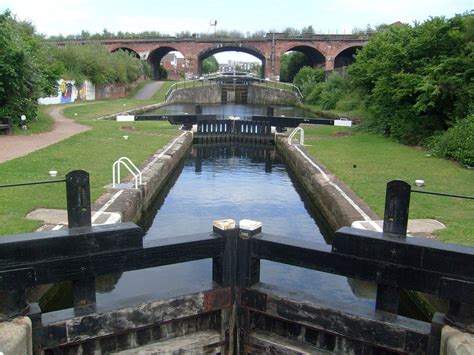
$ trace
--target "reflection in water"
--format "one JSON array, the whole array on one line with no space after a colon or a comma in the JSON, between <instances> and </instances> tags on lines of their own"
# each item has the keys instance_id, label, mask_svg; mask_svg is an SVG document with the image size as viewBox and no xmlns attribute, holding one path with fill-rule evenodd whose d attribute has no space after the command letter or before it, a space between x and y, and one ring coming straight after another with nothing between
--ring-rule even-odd
<instances>
[{"instance_id":1,"label":"reflection in water","mask_svg":"<svg viewBox=\"0 0 474 355\"><path fill-rule=\"evenodd\" d=\"M237 221L245 218L262 221L264 232L290 238L325 243L325 239L321 231L323 227L311 211L305 207L309 205L295 189L293 182L272 146L252 147L245 145L195 145L189 155L179 176L167 194L158 199L155 211L143 225L149 226L144 242L145 247L150 240L211 231L213 220L231 218ZM181 264L124 273L111 290L97 295L98 304L115 304L126 298L143 298L160 297L185 290L186 293L198 291L203 283L212 280L210 259ZM328 297L336 301L354 302L360 305L373 306L374 291L371 286L354 282L349 283L346 278L266 261L262 261L261 270L261 280L291 289L296 289L322 297Z\"/></svg>"}]
</instances>

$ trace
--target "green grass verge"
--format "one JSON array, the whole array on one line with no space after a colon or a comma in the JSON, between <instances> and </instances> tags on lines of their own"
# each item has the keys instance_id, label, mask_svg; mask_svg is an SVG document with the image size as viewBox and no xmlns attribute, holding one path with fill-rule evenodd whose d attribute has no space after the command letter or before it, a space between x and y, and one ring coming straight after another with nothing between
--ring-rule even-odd
<instances>
[{"instance_id":1,"label":"green grass verge","mask_svg":"<svg viewBox=\"0 0 474 355\"><path fill-rule=\"evenodd\" d=\"M53 121L51 117L48 112L51 106L46 106L42 105L38 107L37 118L32 120L33 121L28 122L26 131L18 127L13 127L13 133L17 135L26 135L35 134L52 130L53 125Z\"/></svg>"},{"instance_id":2,"label":"green grass verge","mask_svg":"<svg viewBox=\"0 0 474 355\"><path fill-rule=\"evenodd\" d=\"M316 105L305 104L301 104L300 107L313 113L319 116L334 119L341 117L346 117L350 119L362 122L368 117L369 113L359 108L360 109L342 111L337 109L333 110L323 110L320 106Z\"/></svg>"},{"instance_id":3,"label":"green grass verge","mask_svg":"<svg viewBox=\"0 0 474 355\"><path fill-rule=\"evenodd\" d=\"M399 144L382 137L369 134L349 128L326 126L309 127L305 128L305 142L307 151L317 158L330 170L354 190L379 216L383 216L386 183L391 180L398 179L404 180L413 185L416 179L423 179L426 183L425 190L467 195L474 196L474 170L467 169L456 163L449 161L428 156L424 150ZM434 218L445 224L449 227L438 232L439 239L443 241L474 246L474 200L469 200L418 194L413 193L411 199L410 218Z\"/></svg>"},{"instance_id":4,"label":"green grass verge","mask_svg":"<svg viewBox=\"0 0 474 355\"><path fill-rule=\"evenodd\" d=\"M88 171L91 177L91 197L94 201L105 191L103 187L111 182L111 168L114 161L120 157L125 155L138 165L148 157L178 134L177 128L166 122L145 122L123 123L112 121L87 121L92 129L23 157L0 164L0 180L2 184L44 180L48 180L48 170L57 170L62 177L71 170L82 169ZM34 231L42 222L25 219L25 215L36 208L57 208L64 209L66 205L65 187L64 183L54 184L4 188L0 188L0 235L7 235ZM122 135L128 135L129 139L125 141Z\"/></svg>"}]
</instances>

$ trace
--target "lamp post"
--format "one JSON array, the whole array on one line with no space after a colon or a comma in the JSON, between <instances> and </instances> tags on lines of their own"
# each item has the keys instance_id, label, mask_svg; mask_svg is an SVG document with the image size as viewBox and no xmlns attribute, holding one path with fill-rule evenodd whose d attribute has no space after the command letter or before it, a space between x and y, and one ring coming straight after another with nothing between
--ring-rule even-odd
<instances>
[{"instance_id":1,"label":"lamp post","mask_svg":"<svg viewBox=\"0 0 474 355\"><path fill-rule=\"evenodd\" d=\"M210 26L214 27L214 35L216 32L217 20L210 20Z\"/></svg>"}]
</instances>

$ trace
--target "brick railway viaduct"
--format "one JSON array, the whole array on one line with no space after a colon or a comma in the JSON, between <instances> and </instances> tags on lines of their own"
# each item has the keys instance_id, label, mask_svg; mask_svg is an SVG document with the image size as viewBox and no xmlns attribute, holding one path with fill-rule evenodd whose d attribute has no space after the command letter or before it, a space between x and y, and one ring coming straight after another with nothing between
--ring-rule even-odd
<instances>
[{"instance_id":1,"label":"brick railway viaduct","mask_svg":"<svg viewBox=\"0 0 474 355\"><path fill-rule=\"evenodd\" d=\"M247 53L261 60L263 69L264 77L279 81L280 65L280 60L283 54L289 51L298 51L307 55L314 67L323 67L326 71L351 64L356 51L366 44L368 40L368 35L328 35L316 34L295 36L273 33L268 33L265 37L257 38L217 38L201 37L181 38L171 37L139 39L106 39L98 41L105 45L110 52L124 50L143 60L148 60L153 69L154 79L159 79L158 69L161 59L168 53L172 51L179 51L185 58L185 71L188 78L201 76L202 70L202 64L203 60L217 53L229 51L237 51ZM78 41L72 43L88 43L92 41ZM63 45L69 42L62 42L58 45Z\"/></svg>"}]
</instances>

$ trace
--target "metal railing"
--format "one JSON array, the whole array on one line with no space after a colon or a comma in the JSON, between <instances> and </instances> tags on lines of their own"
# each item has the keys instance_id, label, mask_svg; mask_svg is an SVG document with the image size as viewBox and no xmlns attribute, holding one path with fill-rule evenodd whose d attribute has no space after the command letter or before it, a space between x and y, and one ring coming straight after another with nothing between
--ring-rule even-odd
<instances>
[{"instance_id":1,"label":"metal railing","mask_svg":"<svg viewBox=\"0 0 474 355\"><path fill-rule=\"evenodd\" d=\"M136 189L140 185L142 185L142 174L133 162L127 157L120 157L113 165L112 170L113 176L113 180L112 187L114 188L120 183L121 179L120 177L121 173L120 166L122 165L133 175L134 179L134 185Z\"/></svg>"},{"instance_id":2,"label":"metal railing","mask_svg":"<svg viewBox=\"0 0 474 355\"><path fill-rule=\"evenodd\" d=\"M254 82L254 85L258 85L263 86L268 88L283 89L281 90L291 91L295 93L301 101L302 101L304 97L299 88L293 84L289 83L288 83L266 79L258 79L258 81Z\"/></svg>"},{"instance_id":3,"label":"metal railing","mask_svg":"<svg viewBox=\"0 0 474 355\"><path fill-rule=\"evenodd\" d=\"M292 144L292 140L297 133L300 132L300 145L304 145L304 132L303 128L299 127L296 127L289 136L288 139L288 145L290 145Z\"/></svg>"},{"instance_id":4,"label":"metal railing","mask_svg":"<svg viewBox=\"0 0 474 355\"><path fill-rule=\"evenodd\" d=\"M170 86L168 90L165 95L165 100L169 100L168 99L172 92L173 92L178 89L182 89L199 87L208 86L216 84L216 83L210 80L209 81L209 77L204 79L186 80L177 82Z\"/></svg>"},{"instance_id":5,"label":"metal railing","mask_svg":"<svg viewBox=\"0 0 474 355\"><path fill-rule=\"evenodd\" d=\"M214 74L208 75L202 78L193 80L188 80L180 81L171 85L165 95L165 100L169 100L168 99L172 92L178 89L192 88L206 86L210 85L214 85L219 78L228 79L232 77L220 74ZM286 83L282 82L259 78L258 78L252 76L247 78L251 80L251 84L271 88L284 90L294 92L301 101L304 99L303 95L298 87L290 83ZM237 75L238 76L234 76L241 79L245 77Z\"/></svg>"}]
</instances>

